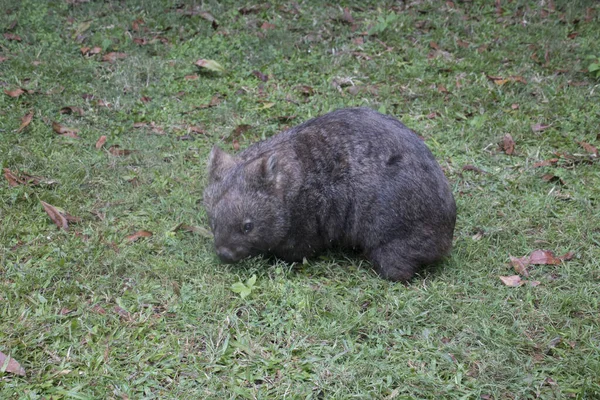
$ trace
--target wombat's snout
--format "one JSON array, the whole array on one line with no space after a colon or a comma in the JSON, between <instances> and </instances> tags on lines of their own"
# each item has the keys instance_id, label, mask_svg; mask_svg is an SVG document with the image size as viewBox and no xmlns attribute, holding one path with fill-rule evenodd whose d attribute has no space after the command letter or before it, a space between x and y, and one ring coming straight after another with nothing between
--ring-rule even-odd
<instances>
[{"instance_id":1,"label":"wombat's snout","mask_svg":"<svg viewBox=\"0 0 600 400\"><path fill-rule=\"evenodd\" d=\"M216 251L219 258L223 263L230 264L237 262L239 258L233 251L226 247L222 246L216 248Z\"/></svg>"}]
</instances>

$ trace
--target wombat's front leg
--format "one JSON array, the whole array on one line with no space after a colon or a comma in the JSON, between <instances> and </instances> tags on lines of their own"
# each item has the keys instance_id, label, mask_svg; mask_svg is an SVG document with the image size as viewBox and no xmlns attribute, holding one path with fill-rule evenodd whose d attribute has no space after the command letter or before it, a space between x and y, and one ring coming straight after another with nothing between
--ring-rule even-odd
<instances>
[{"instance_id":1,"label":"wombat's front leg","mask_svg":"<svg viewBox=\"0 0 600 400\"><path fill-rule=\"evenodd\" d=\"M407 281L412 278L417 268L417 263L407 258L403 250L406 247L398 240L394 240L369 252L368 257L377 273L384 278L393 281Z\"/></svg>"}]
</instances>

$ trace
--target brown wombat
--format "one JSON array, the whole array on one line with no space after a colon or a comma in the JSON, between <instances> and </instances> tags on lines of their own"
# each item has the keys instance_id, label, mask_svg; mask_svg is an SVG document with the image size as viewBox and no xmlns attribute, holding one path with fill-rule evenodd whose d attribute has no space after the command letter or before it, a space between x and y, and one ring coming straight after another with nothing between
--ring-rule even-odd
<instances>
[{"instance_id":1,"label":"brown wombat","mask_svg":"<svg viewBox=\"0 0 600 400\"><path fill-rule=\"evenodd\" d=\"M409 280L421 265L433 263L450 252L456 217L455 201L443 172L430 151L418 136L396 119L365 108L341 109L313 119L264 141L254 144L234 157L215 146L209 156L209 182L204 194L204 203L209 217L217 254L223 262L232 263L252 255L269 254L290 262L299 261L335 246L362 250L380 276L395 281Z\"/></svg>"}]
</instances>

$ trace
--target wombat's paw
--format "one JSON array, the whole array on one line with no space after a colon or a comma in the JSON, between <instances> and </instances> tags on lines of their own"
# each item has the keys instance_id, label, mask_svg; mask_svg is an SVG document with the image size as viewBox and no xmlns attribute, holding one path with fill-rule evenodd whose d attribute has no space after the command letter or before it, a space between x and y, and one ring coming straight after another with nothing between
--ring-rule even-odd
<instances>
[{"instance_id":1,"label":"wombat's paw","mask_svg":"<svg viewBox=\"0 0 600 400\"><path fill-rule=\"evenodd\" d=\"M418 265L414 262L405 258L402 254L401 249L404 247L395 242L397 241L392 241L370 252L369 257L368 257L372 263L375 270L380 276L391 281L408 281L413 277Z\"/></svg>"}]
</instances>

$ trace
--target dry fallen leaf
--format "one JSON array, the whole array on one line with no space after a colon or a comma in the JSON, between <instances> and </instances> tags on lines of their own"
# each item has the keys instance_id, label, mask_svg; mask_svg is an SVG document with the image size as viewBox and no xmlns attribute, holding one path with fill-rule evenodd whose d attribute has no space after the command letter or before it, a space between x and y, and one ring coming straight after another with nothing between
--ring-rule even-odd
<instances>
[{"instance_id":1,"label":"dry fallen leaf","mask_svg":"<svg viewBox=\"0 0 600 400\"><path fill-rule=\"evenodd\" d=\"M140 230L131 235L127 236L126 239L130 242L134 242L141 238L145 238L150 237L154 234L152 232L145 230Z\"/></svg>"},{"instance_id":2,"label":"dry fallen leaf","mask_svg":"<svg viewBox=\"0 0 600 400\"><path fill-rule=\"evenodd\" d=\"M118 145L113 145L108 149L109 153L110 153L115 156L126 156L131 154L135 151L134 150L122 149L120 149Z\"/></svg>"},{"instance_id":3,"label":"dry fallen leaf","mask_svg":"<svg viewBox=\"0 0 600 400\"><path fill-rule=\"evenodd\" d=\"M511 135L510 134L506 134L503 139L501 146L502 150L508 155L512 155L514 153L515 143Z\"/></svg>"},{"instance_id":4,"label":"dry fallen leaf","mask_svg":"<svg viewBox=\"0 0 600 400\"><path fill-rule=\"evenodd\" d=\"M260 29L264 31L266 31L271 30L276 28L277 27L273 24L266 22L265 22L261 25Z\"/></svg>"},{"instance_id":5,"label":"dry fallen leaf","mask_svg":"<svg viewBox=\"0 0 600 400\"><path fill-rule=\"evenodd\" d=\"M44 209L51 219L58 227L68 231L68 221L65 215L64 215L55 207L43 201L40 201Z\"/></svg>"},{"instance_id":6,"label":"dry fallen leaf","mask_svg":"<svg viewBox=\"0 0 600 400\"><path fill-rule=\"evenodd\" d=\"M467 164L462 167L462 171L472 171L478 173L478 174L483 173L487 173L487 172L473 165Z\"/></svg>"},{"instance_id":7,"label":"dry fallen leaf","mask_svg":"<svg viewBox=\"0 0 600 400\"><path fill-rule=\"evenodd\" d=\"M8 57L0 56L0 63L4 62L4 61L8 60Z\"/></svg>"},{"instance_id":8,"label":"dry fallen leaf","mask_svg":"<svg viewBox=\"0 0 600 400\"><path fill-rule=\"evenodd\" d=\"M123 320L127 321L131 321L131 314L120 306L116 305L113 309Z\"/></svg>"},{"instance_id":9,"label":"dry fallen leaf","mask_svg":"<svg viewBox=\"0 0 600 400\"><path fill-rule=\"evenodd\" d=\"M540 132L550 127L552 125L548 125L540 124L539 123L531 126L531 128L533 132Z\"/></svg>"},{"instance_id":10,"label":"dry fallen leaf","mask_svg":"<svg viewBox=\"0 0 600 400\"><path fill-rule=\"evenodd\" d=\"M33 186L41 184L51 185L56 183L56 181L50 180L37 176L33 176L26 173L21 172L21 173L14 172L7 168L3 168L4 175L8 182L10 186L14 187L20 185L31 185Z\"/></svg>"},{"instance_id":11,"label":"dry fallen leaf","mask_svg":"<svg viewBox=\"0 0 600 400\"><path fill-rule=\"evenodd\" d=\"M5 94L13 98L17 98L21 95L25 93L25 91L24 90L20 88L17 88L11 91L7 90L4 90Z\"/></svg>"},{"instance_id":12,"label":"dry fallen leaf","mask_svg":"<svg viewBox=\"0 0 600 400\"><path fill-rule=\"evenodd\" d=\"M31 122L34 115L34 113L33 111L29 113L22 117L21 121L22 121L20 126L16 133L19 133L23 131Z\"/></svg>"},{"instance_id":13,"label":"dry fallen leaf","mask_svg":"<svg viewBox=\"0 0 600 400\"><path fill-rule=\"evenodd\" d=\"M556 164L559 160L558 158L552 158L552 159L540 161L533 164L533 168L543 167L544 166L551 166Z\"/></svg>"},{"instance_id":14,"label":"dry fallen leaf","mask_svg":"<svg viewBox=\"0 0 600 400\"><path fill-rule=\"evenodd\" d=\"M96 47L91 48L89 47L82 47L80 50L83 56L89 56L101 53L102 52L102 48L96 46Z\"/></svg>"},{"instance_id":15,"label":"dry fallen leaf","mask_svg":"<svg viewBox=\"0 0 600 400\"><path fill-rule=\"evenodd\" d=\"M96 149L98 149L102 148L104 144L105 144L107 140L107 136L103 135L98 139L98 140L95 145Z\"/></svg>"},{"instance_id":16,"label":"dry fallen leaf","mask_svg":"<svg viewBox=\"0 0 600 400\"><path fill-rule=\"evenodd\" d=\"M113 63L120 59L123 59L127 57L127 53L117 52L111 52L106 54L102 57L102 61L106 62Z\"/></svg>"},{"instance_id":17,"label":"dry fallen leaf","mask_svg":"<svg viewBox=\"0 0 600 400\"><path fill-rule=\"evenodd\" d=\"M92 311L98 314L104 315L106 314L106 310L101 306L97 304L96 304L92 307Z\"/></svg>"},{"instance_id":18,"label":"dry fallen leaf","mask_svg":"<svg viewBox=\"0 0 600 400\"><path fill-rule=\"evenodd\" d=\"M78 114L79 116L83 116L84 114L84 112L82 108L73 106L68 106L60 109L60 113L63 114Z\"/></svg>"},{"instance_id":19,"label":"dry fallen leaf","mask_svg":"<svg viewBox=\"0 0 600 400\"><path fill-rule=\"evenodd\" d=\"M529 271L528 273L527 266L529 265L530 261L528 256L520 257L521 258L517 257L510 256L509 255L511 264L516 272L520 275L526 277L530 276L529 275Z\"/></svg>"},{"instance_id":20,"label":"dry fallen leaf","mask_svg":"<svg viewBox=\"0 0 600 400\"><path fill-rule=\"evenodd\" d=\"M52 122L52 127L54 131L58 134L62 136L74 138L78 139L80 138L77 134L78 130L76 129L66 127L60 124L55 121Z\"/></svg>"},{"instance_id":21,"label":"dry fallen leaf","mask_svg":"<svg viewBox=\"0 0 600 400\"><path fill-rule=\"evenodd\" d=\"M263 82L267 82L269 78L268 75L266 75L261 72L257 70L255 70L251 72L254 75Z\"/></svg>"},{"instance_id":22,"label":"dry fallen leaf","mask_svg":"<svg viewBox=\"0 0 600 400\"><path fill-rule=\"evenodd\" d=\"M546 182L557 183L558 183L564 186L566 183L562 178L556 175L550 174L546 174L541 177L541 179Z\"/></svg>"},{"instance_id":23,"label":"dry fallen leaf","mask_svg":"<svg viewBox=\"0 0 600 400\"><path fill-rule=\"evenodd\" d=\"M555 265L559 264L563 261L571 260L574 256L574 252L569 252L561 256L555 256L553 252L548 250L536 250L530 254L529 258L531 264L538 265Z\"/></svg>"},{"instance_id":24,"label":"dry fallen leaf","mask_svg":"<svg viewBox=\"0 0 600 400\"><path fill-rule=\"evenodd\" d=\"M513 287L518 287L522 285L523 283L521 280L520 276L516 275L512 275L514 276L499 276L499 277L506 286Z\"/></svg>"},{"instance_id":25,"label":"dry fallen leaf","mask_svg":"<svg viewBox=\"0 0 600 400\"><path fill-rule=\"evenodd\" d=\"M10 373L22 376L26 374L24 369L16 360L11 357L4 354L4 353L0 352L0 370ZM5 365L7 367L4 369Z\"/></svg>"},{"instance_id":26,"label":"dry fallen leaf","mask_svg":"<svg viewBox=\"0 0 600 400\"><path fill-rule=\"evenodd\" d=\"M224 67L220 65L217 61L213 60L200 59L195 62L195 65L208 70L216 72L225 72L225 71Z\"/></svg>"},{"instance_id":27,"label":"dry fallen leaf","mask_svg":"<svg viewBox=\"0 0 600 400\"><path fill-rule=\"evenodd\" d=\"M21 37L15 34L11 33L4 33L5 40L6 39L10 41L16 41L20 42L22 40Z\"/></svg>"},{"instance_id":28,"label":"dry fallen leaf","mask_svg":"<svg viewBox=\"0 0 600 400\"><path fill-rule=\"evenodd\" d=\"M596 157L600 156L599 155L598 149L594 146L586 142L582 141L577 143L587 152L595 156Z\"/></svg>"}]
</instances>

